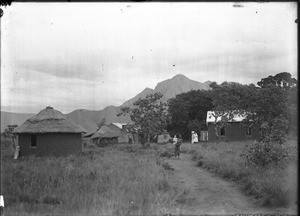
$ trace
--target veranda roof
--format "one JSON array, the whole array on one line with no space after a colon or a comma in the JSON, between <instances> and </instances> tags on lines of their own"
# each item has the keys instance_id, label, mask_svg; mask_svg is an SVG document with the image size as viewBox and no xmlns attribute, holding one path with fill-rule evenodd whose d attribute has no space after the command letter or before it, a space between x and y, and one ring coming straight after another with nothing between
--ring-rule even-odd
<instances>
[{"instance_id":1,"label":"veranda roof","mask_svg":"<svg viewBox=\"0 0 300 216\"><path fill-rule=\"evenodd\" d=\"M127 125L127 123L111 123L121 129L123 128L123 126Z\"/></svg>"},{"instance_id":2,"label":"veranda roof","mask_svg":"<svg viewBox=\"0 0 300 216\"><path fill-rule=\"evenodd\" d=\"M237 114L232 111L234 114L232 119L228 122L241 122L245 119L248 117L244 114L245 115ZM207 125L209 123L214 123L215 121L215 111L207 111L207 116L206 121ZM221 121L221 116L220 116L218 117L217 118L217 122Z\"/></svg>"},{"instance_id":3,"label":"veranda roof","mask_svg":"<svg viewBox=\"0 0 300 216\"><path fill-rule=\"evenodd\" d=\"M36 115L32 117L27 120L13 131L13 133L68 133L86 133L86 130L82 127L74 122L59 111L56 110L49 106L45 109L41 111Z\"/></svg>"}]
</instances>

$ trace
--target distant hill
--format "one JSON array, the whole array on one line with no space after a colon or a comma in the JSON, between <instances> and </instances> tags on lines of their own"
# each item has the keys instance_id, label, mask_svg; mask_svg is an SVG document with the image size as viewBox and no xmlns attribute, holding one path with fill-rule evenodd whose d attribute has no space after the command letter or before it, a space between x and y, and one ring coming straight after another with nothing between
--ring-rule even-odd
<instances>
[{"instance_id":1,"label":"distant hill","mask_svg":"<svg viewBox=\"0 0 300 216\"><path fill-rule=\"evenodd\" d=\"M161 100L166 101L171 98L175 97L175 95L190 91L191 90L205 89L206 90L210 88L209 85L212 81L207 81L203 83L197 81L191 80L185 76L181 74L178 74L172 78L161 82L157 84L154 90L155 92L159 92L163 94L163 99Z\"/></svg>"},{"instance_id":2,"label":"distant hill","mask_svg":"<svg viewBox=\"0 0 300 216\"><path fill-rule=\"evenodd\" d=\"M131 107L135 101L136 101L140 98L144 98L145 97L149 94L152 94L156 92L154 90L147 87L148 88L146 88L140 93L131 99L130 99L122 104L121 107L123 106L127 106Z\"/></svg>"},{"instance_id":3,"label":"distant hill","mask_svg":"<svg viewBox=\"0 0 300 216\"><path fill-rule=\"evenodd\" d=\"M28 113L16 113L1 111L1 132L2 132L6 129L7 125L10 125L15 124L19 125L26 121L26 120L36 114Z\"/></svg>"},{"instance_id":4,"label":"distant hill","mask_svg":"<svg viewBox=\"0 0 300 216\"><path fill-rule=\"evenodd\" d=\"M113 122L125 122L129 121L129 119L125 117L117 117L116 114L117 114L121 111L121 107L109 106L99 111L92 111L79 109L72 112L66 115L70 118L75 122L79 124L83 127L89 132L93 132L97 130L97 124L101 122L103 118L105 118L107 124Z\"/></svg>"},{"instance_id":5,"label":"distant hill","mask_svg":"<svg viewBox=\"0 0 300 216\"><path fill-rule=\"evenodd\" d=\"M140 93L133 98L123 103L121 106L131 106L133 103L135 101L146 96L146 95L155 93L156 92L160 92L163 96L161 100L165 102L169 99L175 97L175 95L190 91L191 90L205 89L206 90L210 88L209 85L212 81L207 81L203 83L197 81L191 80L185 76L181 74L179 74L173 77L173 78L162 81L157 84L154 90L150 88L146 88Z\"/></svg>"},{"instance_id":6,"label":"distant hill","mask_svg":"<svg viewBox=\"0 0 300 216\"><path fill-rule=\"evenodd\" d=\"M157 92L163 93L162 101L164 102L178 94L192 90L204 89L206 90L210 88L209 85L212 81L207 81L203 83L197 81L191 80L182 74L178 74L172 78L158 83L154 89L146 88L141 92L131 99L125 102L119 107L111 106L106 107L102 110L97 111L93 111L82 109L75 110L70 113L65 114L75 122L79 124L83 127L89 132L94 132L97 128L97 124L101 122L104 117L107 124L114 122L126 122L130 121L128 117L121 116L119 117L115 116L120 112L122 106L133 106L133 102L150 94ZM9 124L17 124L19 125L35 114L19 113L15 113L1 112L1 131L4 131L5 127Z\"/></svg>"}]
</instances>

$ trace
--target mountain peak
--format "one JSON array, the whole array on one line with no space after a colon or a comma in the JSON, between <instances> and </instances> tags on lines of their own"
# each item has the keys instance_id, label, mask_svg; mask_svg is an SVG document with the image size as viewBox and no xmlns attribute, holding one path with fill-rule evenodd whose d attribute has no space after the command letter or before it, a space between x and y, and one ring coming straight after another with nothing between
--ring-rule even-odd
<instances>
[{"instance_id":1,"label":"mountain peak","mask_svg":"<svg viewBox=\"0 0 300 216\"><path fill-rule=\"evenodd\" d=\"M172 81L174 79L188 79L185 75L181 74L179 74L175 75L172 79L171 77Z\"/></svg>"},{"instance_id":2,"label":"mountain peak","mask_svg":"<svg viewBox=\"0 0 300 216\"><path fill-rule=\"evenodd\" d=\"M147 87L141 92L152 92L154 90L152 89L148 87Z\"/></svg>"}]
</instances>

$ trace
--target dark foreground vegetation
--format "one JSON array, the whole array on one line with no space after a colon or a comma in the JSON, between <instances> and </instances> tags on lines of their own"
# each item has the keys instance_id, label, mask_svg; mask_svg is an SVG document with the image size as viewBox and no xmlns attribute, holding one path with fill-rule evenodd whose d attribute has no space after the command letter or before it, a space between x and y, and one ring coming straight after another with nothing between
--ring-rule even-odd
<instances>
[{"instance_id":1,"label":"dark foreground vegetation","mask_svg":"<svg viewBox=\"0 0 300 216\"><path fill-rule=\"evenodd\" d=\"M170 209L174 209L175 202L178 195L176 189L170 186L166 172L168 167L158 155L158 148L145 148L134 146L122 145L99 149L95 147L79 155L74 155L64 158L53 158L49 157L41 158L29 157L13 160L11 156L3 158L3 165L2 169L4 178L3 187L6 206L5 212L8 214L27 215L49 213L56 215L63 215L67 214L78 215L152 215L156 214L161 215L167 213Z\"/></svg>"},{"instance_id":2,"label":"dark foreground vegetation","mask_svg":"<svg viewBox=\"0 0 300 216\"><path fill-rule=\"evenodd\" d=\"M12 154L3 157L2 171L4 176L2 185L4 193L7 215L38 215L45 214L64 215L68 214L81 215L162 215L178 209L178 203L183 191L171 185L171 174L175 170L164 160L174 156L173 144L159 145L152 143L146 148L141 145L132 145L124 144L101 148L90 146L80 154L57 158L46 157L42 158L28 157L12 160ZM287 144L295 149L291 158L279 164L271 163L265 166L257 166L249 162L243 154L247 151L247 143L219 143L182 144L180 152L190 154L192 159L201 167L217 174L226 179L236 181L244 193L257 198L257 204L272 207L289 207L297 205L297 142L291 142Z\"/></svg>"},{"instance_id":3,"label":"dark foreground vegetation","mask_svg":"<svg viewBox=\"0 0 300 216\"><path fill-rule=\"evenodd\" d=\"M289 159L282 160L278 163L274 162L267 164L266 166L256 165L250 162L243 154L248 151L247 143L243 142L236 142L230 143L226 142L218 143L202 143L198 145L184 144L182 146L182 151L191 154L191 158L196 162L198 166L206 169L230 180L236 181L240 186L244 193L256 197L259 205L274 207L288 207L298 205L297 189L298 181L297 169L298 163L297 155L298 147L297 140L286 142L286 145L293 149L293 152L291 150Z\"/></svg>"}]
</instances>

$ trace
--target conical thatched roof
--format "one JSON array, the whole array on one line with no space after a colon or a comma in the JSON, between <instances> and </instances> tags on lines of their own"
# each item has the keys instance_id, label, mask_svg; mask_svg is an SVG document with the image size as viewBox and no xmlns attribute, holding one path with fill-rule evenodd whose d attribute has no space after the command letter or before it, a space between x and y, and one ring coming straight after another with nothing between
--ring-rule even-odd
<instances>
[{"instance_id":1,"label":"conical thatched roof","mask_svg":"<svg viewBox=\"0 0 300 216\"><path fill-rule=\"evenodd\" d=\"M86 132L86 130L79 125L75 123L69 119L63 114L59 111L56 110L51 107L45 107L47 108L41 111L36 115L32 117L27 120L21 125L14 130L13 133L79 133Z\"/></svg>"},{"instance_id":2,"label":"conical thatched roof","mask_svg":"<svg viewBox=\"0 0 300 216\"><path fill-rule=\"evenodd\" d=\"M100 129L95 132L93 136L91 136L92 139L97 138L112 138L120 136L115 132L111 130L108 126L102 126Z\"/></svg>"}]
</instances>

